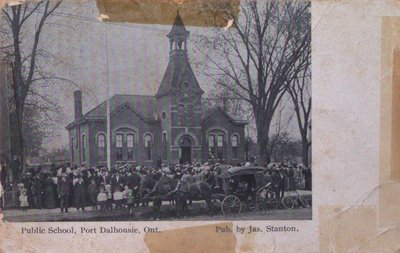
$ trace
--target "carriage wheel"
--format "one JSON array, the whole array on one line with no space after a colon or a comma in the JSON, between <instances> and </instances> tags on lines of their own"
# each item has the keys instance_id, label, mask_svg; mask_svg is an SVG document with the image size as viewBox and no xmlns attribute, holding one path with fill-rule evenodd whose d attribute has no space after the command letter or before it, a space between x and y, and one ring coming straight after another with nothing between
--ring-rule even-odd
<instances>
[{"instance_id":1,"label":"carriage wheel","mask_svg":"<svg viewBox=\"0 0 400 253\"><path fill-rule=\"evenodd\" d=\"M299 200L302 206L306 208L309 208L310 206L310 205L307 200L300 195L299 196Z\"/></svg>"},{"instance_id":2,"label":"carriage wheel","mask_svg":"<svg viewBox=\"0 0 400 253\"><path fill-rule=\"evenodd\" d=\"M221 210L224 215L239 214L240 214L241 210L241 203L239 198L233 195L228 195L230 196L225 197L222 202L221 205Z\"/></svg>"},{"instance_id":3,"label":"carriage wheel","mask_svg":"<svg viewBox=\"0 0 400 253\"><path fill-rule=\"evenodd\" d=\"M291 196L284 196L286 197L282 198L282 202L281 200L283 206L287 209L293 209L295 205L294 201Z\"/></svg>"},{"instance_id":4,"label":"carriage wheel","mask_svg":"<svg viewBox=\"0 0 400 253\"><path fill-rule=\"evenodd\" d=\"M258 211L266 210L270 205L269 204L273 202L276 199L275 192L267 188L265 188L258 191L256 198L256 203L255 210Z\"/></svg>"}]
</instances>

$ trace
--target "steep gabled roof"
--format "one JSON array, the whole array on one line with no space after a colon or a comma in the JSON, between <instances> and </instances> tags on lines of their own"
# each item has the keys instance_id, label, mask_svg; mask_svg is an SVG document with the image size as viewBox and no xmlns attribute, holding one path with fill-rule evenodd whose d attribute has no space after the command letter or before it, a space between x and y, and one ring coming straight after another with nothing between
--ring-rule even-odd
<instances>
[{"instance_id":1,"label":"steep gabled roof","mask_svg":"<svg viewBox=\"0 0 400 253\"><path fill-rule=\"evenodd\" d=\"M211 117L216 113L220 113L231 122L235 124L242 124L244 125L248 123L248 122L244 120L238 119L228 114L223 108L219 106L215 106L215 107L208 108L208 109L204 111L201 121L204 122Z\"/></svg>"},{"instance_id":2,"label":"steep gabled roof","mask_svg":"<svg viewBox=\"0 0 400 253\"><path fill-rule=\"evenodd\" d=\"M160 85L155 96L158 97L169 93L172 87L179 85L184 81L188 81L188 82L193 84L203 93L204 93L199 85L196 77L194 73L186 56L184 57L174 57L170 58L168 65Z\"/></svg>"},{"instance_id":3,"label":"steep gabled roof","mask_svg":"<svg viewBox=\"0 0 400 253\"><path fill-rule=\"evenodd\" d=\"M172 28L170 32L167 36L170 37L174 35L187 35L188 33L188 32L185 27L182 19L178 11L174 22Z\"/></svg>"},{"instance_id":4,"label":"steep gabled roof","mask_svg":"<svg viewBox=\"0 0 400 253\"><path fill-rule=\"evenodd\" d=\"M126 105L130 108L134 110L145 118L148 119L154 119L154 113L156 112L157 102L154 96L132 95L117 94L110 98L110 112L112 113L120 108L124 105ZM106 105L106 101L105 101L84 115L84 118L91 118L106 117L107 110Z\"/></svg>"}]
</instances>

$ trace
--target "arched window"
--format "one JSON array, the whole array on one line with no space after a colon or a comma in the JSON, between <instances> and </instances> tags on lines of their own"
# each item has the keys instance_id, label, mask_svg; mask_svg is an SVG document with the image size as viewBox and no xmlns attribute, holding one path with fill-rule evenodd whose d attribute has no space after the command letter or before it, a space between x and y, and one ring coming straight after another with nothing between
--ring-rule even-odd
<instances>
[{"instance_id":1,"label":"arched window","mask_svg":"<svg viewBox=\"0 0 400 253\"><path fill-rule=\"evenodd\" d=\"M232 135L231 138L232 152L233 158L237 158L238 156L237 157L238 151L237 153L238 143L238 136L236 135Z\"/></svg>"},{"instance_id":2,"label":"arched window","mask_svg":"<svg viewBox=\"0 0 400 253\"><path fill-rule=\"evenodd\" d=\"M128 134L127 137L127 156L128 160L134 160L134 134Z\"/></svg>"},{"instance_id":3,"label":"arched window","mask_svg":"<svg viewBox=\"0 0 400 253\"><path fill-rule=\"evenodd\" d=\"M123 160L123 135L121 134L116 134L116 160Z\"/></svg>"},{"instance_id":4,"label":"arched window","mask_svg":"<svg viewBox=\"0 0 400 253\"><path fill-rule=\"evenodd\" d=\"M73 164L75 159L74 154L74 139L72 136L71 141L71 146L70 150L71 154L71 161Z\"/></svg>"},{"instance_id":5,"label":"arched window","mask_svg":"<svg viewBox=\"0 0 400 253\"><path fill-rule=\"evenodd\" d=\"M81 142L82 149L82 162L85 162L86 160L86 136L84 135L83 134L81 139L82 143Z\"/></svg>"},{"instance_id":6,"label":"arched window","mask_svg":"<svg viewBox=\"0 0 400 253\"><path fill-rule=\"evenodd\" d=\"M162 137L162 142L165 143L167 142L167 133L165 132L163 132Z\"/></svg>"},{"instance_id":7,"label":"arched window","mask_svg":"<svg viewBox=\"0 0 400 253\"><path fill-rule=\"evenodd\" d=\"M213 135L209 135L208 138L208 147L209 155L209 159L211 159L215 157L215 136Z\"/></svg>"},{"instance_id":8,"label":"arched window","mask_svg":"<svg viewBox=\"0 0 400 253\"><path fill-rule=\"evenodd\" d=\"M104 134L100 134L99 133L97 142L98 150L98 157L99 161L104 161L105 159L105 152L106 154L105 147L105 136Z\"/></svg>"},{"instance_id":9,"label":"arched window","mask_svg":"<svg viewBox=\"0 0 400 253\"><path fill-rule=\"evenodd\" d=\"M152 140L151 135L147 134L146 134L144 138L145 144L144 142L145 146L146 156L146 160L150 160L152 159L151 156L151 142Z\"/></svg>"},{"instance_id":10,"label":"arched window","mask_svg":"<svg viewBox=\"0 0 400 253\"><path fill-rule=\"evenodd\" d=\"M223 159L224 149L224 136L221 134L220 133L217 137L217 158L219 159Z\"/></svg>"}]
</instances>

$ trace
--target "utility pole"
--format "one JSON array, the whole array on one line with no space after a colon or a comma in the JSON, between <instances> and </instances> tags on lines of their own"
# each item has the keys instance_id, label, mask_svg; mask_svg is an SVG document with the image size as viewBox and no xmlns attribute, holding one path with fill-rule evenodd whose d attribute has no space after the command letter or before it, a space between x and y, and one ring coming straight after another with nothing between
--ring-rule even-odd
<instances>
[{"instance_id":1,"label":"utility pole","mask_svg":"<svg viewBox=\"0 0 400 253\"><path fill-rule=\"evenodd\" d=\"M106 50L106 104L106 113L107 131L106 135L107 157L107 170L111 170L111 134L110 103L110 79L109 58L109 49L108 30L108 26L107 22L104 22L105 34ZM103 15L99 18L103 21L109 17L107 16Z\"/></svg>"}]
</instances>

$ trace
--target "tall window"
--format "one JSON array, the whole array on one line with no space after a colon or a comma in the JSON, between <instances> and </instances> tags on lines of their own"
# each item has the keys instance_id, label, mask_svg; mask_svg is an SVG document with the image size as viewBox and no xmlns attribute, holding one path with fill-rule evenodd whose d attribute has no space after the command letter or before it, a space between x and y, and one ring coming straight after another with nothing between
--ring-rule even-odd
<instances>
[{"instance_id":1,"label":"tall window","mask_svg":"<svg viewBox=\"0 0 400 253\"><path fill-rule=\"evenodd\" d=\"M232 150L233 158L237 158L238 157L237 154L238 140L238 136L236 135L232 135L231 138Z\"/></svg>"},{"instance_id":2,"label":"tall window","mask_svg":"<svg viewBox=\"0 0 400 253\"><path fill-rule=\"evenodd\" d=\"M122 160L123 158L123 135L121 134L117 134L116 137L116 159L118 160Z\"/></svg>"},{"instance_id":3,"label":"tall window","mask_svg":"<svg viewBox=\"0 0 400 253\"><path fill-rule=\"evenodd\" d=\"M134 134L128 134L127 137L127 156L128 160L134 160Z\"/></svg>"},{"instance_id":4,"label":"tall window","mask_svg":"<svg viewBox=\"0 0 400 253\"><path fill-rule=\"evenodd\" d=\"M223 135L218 135L217 138L217 158L219 159L223 159L223 153L224 143L224 139Z\"/></svg>"},{"instance_id":5,"label":"tall window","mask_svg":"<svg viewBox=\"0 0 400 253\"><path fill-rule=\"evenodd\" d=\"M146 136L145 134L145 148L146 156L146 160L151 160L151 135L147 134Z\"/></svg>"},{"instance_id":6,"label":"tall window","mask_svg":"<svg viewBox=\"0 0 400 253\"><path fill-rule=\"evenodd\" d=\"M184 117L185 119L185 109L184 104L179 104L178 107L178 124L181 125L182 125L185 120Z\"/></svg>"},{"instance_id":7,"label":"tall window","mask_svg":"<svg viewBox=\"0 0 400 253\"><path fill-rule=\"evenodd\" d=\"M98 158L100 161L104 161L105 159L105 135L103 134L99 134L98 137L98 144L97 142L98 150Z\"/></svg>"},{"instance_id":8,"label":"tall window","mask_svg":"<svg viewBox=\"0 0 400 253\"><path fill-rule=\"evenodd\" d=\"M71 162L74 163L74 159L75 161L74 156L74 139L72 136L71 141L71 146L70 150L71 154Z\"/></svg>"},{"instance_id":9,"label":"tall window","mask_svg":"<svg viewBox=\"0 0 400 253\"><path fill-rule=\"evenodd\" d=\"M81 143L82 147L82 162L85 162L86 160L86 136L84 135L82 135L82 145Z\"/></svg>"},{"instance_id":10,"label":"tall window","mask_svg":"<svg viewBox=\"0 0 400 253\"><path fill-rule=\"evenodd\" d=\"M209 135L208 140L209 154L209 158L213 158L215 155L215 139L214 135Z\"/></svg>"},{"instance_id":11,"label":"tall window","mask_svg":"<svg viewBox=\"0 0 400 253\"><path fill-rule=\"evenodd\" d=\"M167 141L167 134L168 133L164 132L163 131L162 138L163 143L166 143Z\"/></svg>"}]
</instances>

